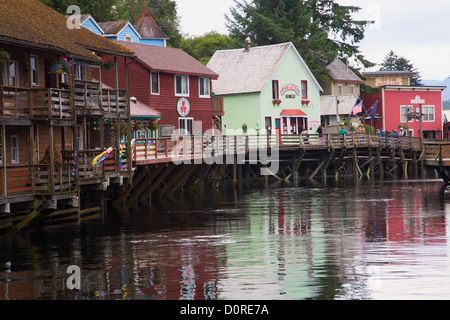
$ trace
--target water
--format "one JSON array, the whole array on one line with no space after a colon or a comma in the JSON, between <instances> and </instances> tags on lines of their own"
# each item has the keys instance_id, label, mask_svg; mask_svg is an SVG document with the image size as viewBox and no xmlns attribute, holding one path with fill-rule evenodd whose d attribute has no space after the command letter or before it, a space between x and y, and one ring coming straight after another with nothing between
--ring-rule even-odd
<instances>
[{"instance_id":1,"label":"water","mask_svg":"<svg viewBox=\"0 0 450 320\"><path fill-rule=\"evenodd\" d=\"M194 300L215 299L220 300L377 299L450 299L450 275L448 219L450 201L441 198L442 181L430 180L407 181L347 182L302 185L296 188L286 187L211 194L195 198L187 196L172 203L163 204L161 209L131 209L128 215L109 214L107 220L98 219L78 224L55 226L29 230L15 237L0 238L0 299L58 299L111 300L115 299ZM69 290L65 282L70 275L66 271L71 264L81 267L81 290Z\"/></svg>"}]
</instances>

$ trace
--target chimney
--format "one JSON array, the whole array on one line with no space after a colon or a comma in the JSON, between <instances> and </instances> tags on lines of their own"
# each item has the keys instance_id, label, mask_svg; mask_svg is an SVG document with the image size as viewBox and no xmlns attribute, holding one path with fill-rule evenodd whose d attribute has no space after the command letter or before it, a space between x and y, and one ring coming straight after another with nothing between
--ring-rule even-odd
<instances>
[{"instance_id":1,"label":"chimney","mask_svg":"<svg viewBox=\"0 0 450 320\"><path fill-rule=\"evenodd\" d=\"M248 52L250 50L251 46L251 40L250 36L248 36L245 41L245 50L243 51Z\"/></svg>"}]
</instances>

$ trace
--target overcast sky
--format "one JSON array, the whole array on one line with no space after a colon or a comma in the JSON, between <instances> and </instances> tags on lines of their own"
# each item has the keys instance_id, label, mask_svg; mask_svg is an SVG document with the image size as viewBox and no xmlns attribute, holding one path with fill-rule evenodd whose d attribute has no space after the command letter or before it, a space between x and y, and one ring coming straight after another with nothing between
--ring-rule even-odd
<instances>
[{"instance_id":1,"label":"overcast sky","mask_svg":"<svg viewBox=\"0 0 450 320\"><path fill-rule=\"evenodd\" d=\"M443 80L450 75L450 0L431 0L427 1L407 0L336 0L341 4L361 6L362 10L354 18L359 19L364 19L377 21L365 34L365 39L361 42L360 47L363 55L369 60L376 63L381 63L388 52L392 50L399 55L409 59L421 74L423 80ZM178 14L181 19L182 33L194 36L202 35L210 31L217 31L221 33L227 33L224 15L230 13L229 8L234 4L233 0L174 0L177 2Z\"/></svg>"}]
</instances>

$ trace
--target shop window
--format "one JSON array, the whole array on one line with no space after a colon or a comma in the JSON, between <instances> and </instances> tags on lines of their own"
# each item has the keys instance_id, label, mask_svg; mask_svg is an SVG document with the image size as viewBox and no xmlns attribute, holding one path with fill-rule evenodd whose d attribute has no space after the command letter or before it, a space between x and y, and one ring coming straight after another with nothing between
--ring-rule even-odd
<instances>
[{"instance_id":1,"label":"shop window","mask_svg":"<svg viewBox=\"0 0 450 320\"><path fill-rule=\"evenodd\" d=\"M193 130L193 118L179 118L179 125L180 133L183 135L188 135L192 134Z\"/></svg>"}]
</instances>

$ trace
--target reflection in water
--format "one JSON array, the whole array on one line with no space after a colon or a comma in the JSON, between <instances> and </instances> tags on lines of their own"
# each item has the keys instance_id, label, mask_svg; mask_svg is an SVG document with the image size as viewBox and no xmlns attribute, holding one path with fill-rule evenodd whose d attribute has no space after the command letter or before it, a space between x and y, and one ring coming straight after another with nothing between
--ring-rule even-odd
<instances>
[{"instance_id":1,"label":"reflection in water","mask_svg":"<svg viewBox=\"0 0 450 320\"><path fill-rule=\"evenodd\" d=\"M3 237L0 242L0 299L151 299L160 300L249 299L448 299L450 281L447 217L449 202L440 198L441 181L399 181L369 182L365 181L358 184L309 185L261 190L250 190L239 196L225 193L206 195L201 198L185 198L165 205L165 209L130 209L129 213L121 216L111 213L106 221L93 221L77 225L58 226L29 231L14 238ZM68 265L78 265L81 269L81 289L77 291L68 290L66 285Z\"/></svg>"}]
</instances>

